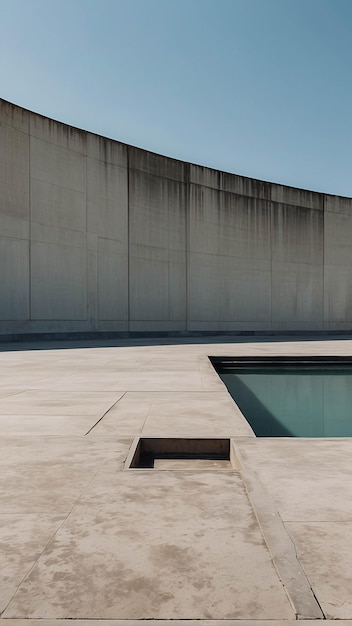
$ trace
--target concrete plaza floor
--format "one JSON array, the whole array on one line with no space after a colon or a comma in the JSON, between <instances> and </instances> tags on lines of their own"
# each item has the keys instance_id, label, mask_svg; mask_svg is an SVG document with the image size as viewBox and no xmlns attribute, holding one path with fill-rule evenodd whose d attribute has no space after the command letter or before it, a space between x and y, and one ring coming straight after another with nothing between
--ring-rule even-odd
<instances>
[{"instance_id":1,"label":"concrete plaza floor","mask_svg":"<svg viewBox=\"0 0 352 626\"><path fill-rule=\"evenodd\" d=\"M47 343L2 345L0 355L0 626L25 626L30 619L33 626L63 626L74 618L79 626L103 620L106 626L125 624L139 626L145 619L180 624L253 626L262 623L287 624L298 619L352 620L352 439L322 439L256 438L211 365L208 356L263 355L351 355L352 340L232 340L202 339ZM226 437L232 438L238 464L232 468L126 470L123 465L136 435L151 437Z\"/></svg>"}]
</instances>

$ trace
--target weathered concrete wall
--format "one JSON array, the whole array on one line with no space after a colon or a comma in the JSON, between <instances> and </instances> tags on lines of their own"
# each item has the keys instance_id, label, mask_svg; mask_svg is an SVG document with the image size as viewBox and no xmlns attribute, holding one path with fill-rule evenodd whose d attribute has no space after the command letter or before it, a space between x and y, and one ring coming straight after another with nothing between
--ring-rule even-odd
<instances>
[{"instance_id":1,"label":"weathered concrete wall","mask_svg":"<svg viewBox=\"0 0 352 626\"><path fill-rule=\"evenodd\" d=\"M56 122L0 100L0 334L44 332L135 331L251 331L352 330L352 199L325 195L227 174L153 154Z\"/></svg>"}]
</instances>

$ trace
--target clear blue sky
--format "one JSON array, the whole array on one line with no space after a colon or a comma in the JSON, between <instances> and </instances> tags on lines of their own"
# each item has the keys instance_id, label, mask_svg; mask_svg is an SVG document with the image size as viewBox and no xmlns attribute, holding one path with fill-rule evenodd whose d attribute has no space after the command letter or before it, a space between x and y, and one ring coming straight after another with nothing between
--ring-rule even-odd
<instances>
[{"instance_id":1,"label":"clear blue sky","mask_svg":"<svg viewBox=\"0 0 352 626\"><path fill-rule=\"evenodd\" d=\"M0 0L0 97L58 120L134 145L177 158L252 177L352 197L352 0Z\"/></svg>"}]
</instances>

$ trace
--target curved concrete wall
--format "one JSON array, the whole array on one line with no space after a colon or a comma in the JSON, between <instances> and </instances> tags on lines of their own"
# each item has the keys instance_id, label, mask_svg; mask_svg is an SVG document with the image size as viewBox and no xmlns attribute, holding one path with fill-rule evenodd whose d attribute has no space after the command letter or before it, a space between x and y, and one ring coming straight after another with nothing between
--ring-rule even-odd
<instances>
[{"instance_id":1,"label":"curved concrete wall","mask_svg":"<svg viewBox=\"0 0 352 626\"><path fill-rule=\"evenodd\" d=\"M352 330L352 200L249 179L170 159L65 125L0 100L0 334L52 332L130 331L255 331Z\"/></svg>"}]
</instances>

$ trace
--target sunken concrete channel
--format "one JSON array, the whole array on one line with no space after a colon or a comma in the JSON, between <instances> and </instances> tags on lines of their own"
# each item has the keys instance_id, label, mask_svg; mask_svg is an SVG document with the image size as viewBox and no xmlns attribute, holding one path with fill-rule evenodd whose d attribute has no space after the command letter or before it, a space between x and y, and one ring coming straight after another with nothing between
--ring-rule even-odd
<instances>
[{"instance_id":1,"label":"sunken concrete channel","mask_svg":"<svg viewBox=\"0 0 352 626\"><path fill-rule=\"evenodd\" d=\"M232 469L237 466L233 447L229 439L173 438L142 438L136 438L126 461L125 469L143 469L147 468L160 469Z\"/></svg>"}]
</instances>

